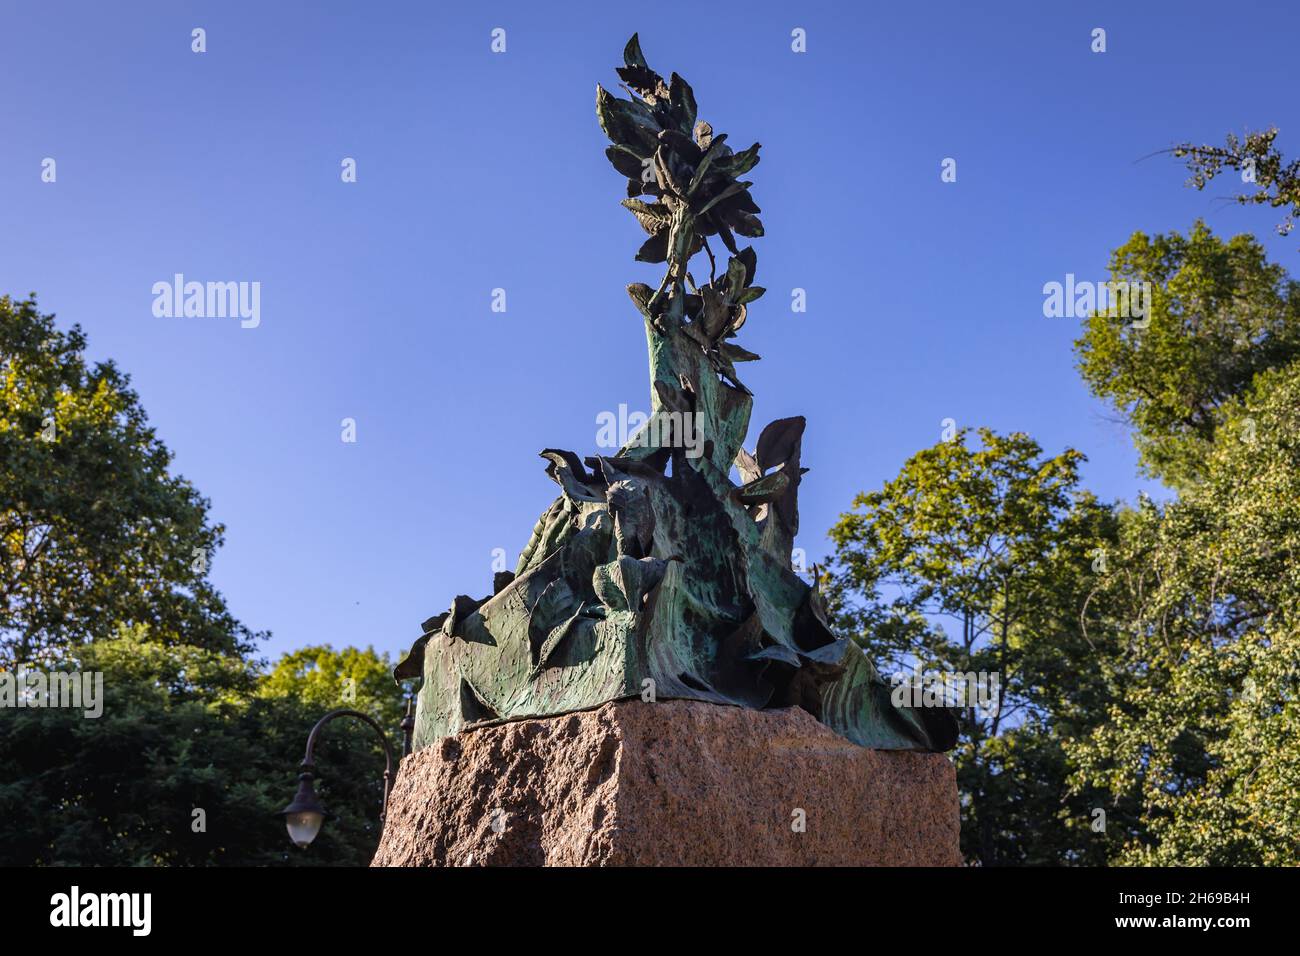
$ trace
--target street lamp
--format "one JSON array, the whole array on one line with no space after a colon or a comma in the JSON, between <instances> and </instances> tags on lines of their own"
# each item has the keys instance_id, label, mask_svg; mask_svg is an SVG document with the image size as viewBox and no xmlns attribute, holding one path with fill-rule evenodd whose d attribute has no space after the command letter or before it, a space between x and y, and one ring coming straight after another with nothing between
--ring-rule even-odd
<instances>
[{"instance_id":1,"label":"street lamp","mask_svg":"<svg viewBox=\"0 0 1300 956\"><path fill-rule=\"evenodd\" d=\"M305 850L318 834L325 819L330 815L320 803L315 793L312 782L313 776L310 763L304 761L303 770L299 778L299 788L292 802L282 811L292 843Z\"/></svg>"},{"instance_id":2,"label":"street lamp","mask_svg":"<svg viewBox=\"0 0 1300 956\"><path fill-rule=\"evenodd\" d=\"M380 821L382 827L386 814L386 809L392 778L392 752L387 738L379 724L366 714L355 710L342 709L329 712L318 721L309 734L299 776L299 786L292 802L279 813L284 816L287 829L293 843L303 849L309 846L318 834L325 819L330 816L318 799L313 786L314 776L313 750L318 735L324 725L335 718L344 716L358 718L374 729L379 736L384 748L386 763ZM408 700L408 718L410 709Z\"/></svg>"}]
</instances>

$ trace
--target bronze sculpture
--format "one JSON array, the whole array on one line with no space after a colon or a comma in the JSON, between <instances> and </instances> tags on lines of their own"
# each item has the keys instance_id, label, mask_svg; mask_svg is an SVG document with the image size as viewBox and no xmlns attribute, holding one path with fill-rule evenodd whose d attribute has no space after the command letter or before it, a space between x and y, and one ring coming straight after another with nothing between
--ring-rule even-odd
<instances>
[{"instance_id":1,"label":"bronze sculpture","mask_svg":"<svg viewBox=\"0 0 1300 956\"><path fill-rule=\"evenodd\" d=\"M956 721L948 709L895 707L875 667L852 641L835 636L817 586L803 581L790 566L797 524L803 418L780 419L763 428L753 453L743 449L753 398L737 376L735 364L759 359L733 341L763 289L755 284L756 254L736 240L764 234L745 174L759 161L759 143L737 153L698 116L692 88L674 72L667 82L648 67L634 34L619 69L629 100L597 88L596 116L612 144L605 153L627 182L626 206L648 235L635 258L667 267L658 289L637 282L627 289L646 326L652 384L650 425L613 455L583 458L554 448L541 453L562 493L539 519L513 573L497 573L492 595L478 600L458 595L449 611L428 620L411 653L394 671L399 680L423 676L416 715L415 748L477 723L560 714L627 697L694 699L753 708L800 706L855 743L882 749L948 750L956 743ZM698 285L688 266L699 251L707 256L710 281ZM729 255L720 271L709 238L717 237ZM702 441L688 442L684 431L694 427ZM729 477L734 464L743 484Z\"/></svg>"}]
</instances>

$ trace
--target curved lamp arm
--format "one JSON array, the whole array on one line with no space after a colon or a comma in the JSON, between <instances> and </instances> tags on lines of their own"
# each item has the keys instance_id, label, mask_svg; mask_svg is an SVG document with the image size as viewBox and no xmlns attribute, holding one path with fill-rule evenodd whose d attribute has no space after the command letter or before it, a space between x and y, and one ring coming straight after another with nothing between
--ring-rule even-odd
<instances>
[{"instance_id":1,"label":"curved lamp arm","mask_svg":"<svg viewBox=\"0 0 1300 956\"><path fill-rule=\"evenodd\" d=\"M389 741L381 726L367 714L352 709L338 709L325 714L314 726L310 732L307 740L304 758L301 767L304 774L311 775L314 769L313 751L318 735L326 723L338 717L355 717L372 727L379 736L383 746L386 762L384 777L384 788L380 819L382 824L386 818L387 803L392 781L393 756Z\"/></svg>"},{"instance_id":2,"label":"curved lamp arm","mask_svg":"<svg viewBox=\"0 0 1300 956\"><path fill-rule=\"evenodd\" d=\"M289 838L304 849L314 840L329 813L316 797L316 789L312 784L316 767L312 762L312 749L316 747L316 737L324 726L336 717L354 717L368 724L378 734L383 745L383 802L380 806L380 836L389 811L389 792L393 786L393 748L389 747L389 740L379 723L359 710L332 710L319 720L307 736L307 752L303 757L303 764L298 775L298 790L291 804L280 812L289 828Z\"/></svg>"}]
</instances>

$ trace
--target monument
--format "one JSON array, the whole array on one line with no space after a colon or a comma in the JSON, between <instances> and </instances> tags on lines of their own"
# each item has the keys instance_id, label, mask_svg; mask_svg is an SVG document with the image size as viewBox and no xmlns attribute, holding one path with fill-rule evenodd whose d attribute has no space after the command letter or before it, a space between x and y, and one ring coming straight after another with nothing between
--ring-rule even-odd
<instances>
[{"instance_id":1,"label":"monument","mask_svg":"<svg viewBox=\"0 0 1300 956\"><path fill-rule=\"evenodd\" d=\"M614 169L626 180L626 206L647 236L634 258L665 266L657 288L636 282L626 288L644 326L649 355L651 411L646 426L614 454L583 457L566 450L544 449L545 470L561 491L533 528L514 571L497 573L489 597L456 596L449 610L431 618L394 677L421 680L415 716L414 753L403 762L376 864L497 862L608 863L956 862L956 796L951 764L941 753L956 744L957 721L947 708L893 706L888 686L859 647L834 631L816 581L805 581L791 564L798 512L804 418L782 418L763 427L751 451L745 448L753 399L736 366L760 359L735 341L763 288L756 284L757 254L745 241L764 235L746 175L759 163L759 143L738 151L699 117L692 88L674 72L668 81L649 68L634 34L618 71L627 99L597 87L596 112ZM771 799L757 830L728 844L710 831L735 832L727 789ZM664 843L663 827L684 826L668 793L695 794L696 853L681 851L682 833ZM788 840L813 831L811 805L841 815L816 838ZM653 750L668 746L667 763L670 780L655 772ZM844 817L846 792L859 801Z\"/></svg>"}]
</instances>

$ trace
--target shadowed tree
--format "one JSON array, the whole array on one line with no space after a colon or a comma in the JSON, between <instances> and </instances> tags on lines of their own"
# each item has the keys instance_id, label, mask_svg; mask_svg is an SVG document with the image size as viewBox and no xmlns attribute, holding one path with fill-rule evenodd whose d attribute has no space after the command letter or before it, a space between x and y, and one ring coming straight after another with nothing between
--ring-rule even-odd
<instances>
[{"instance_id":1,"label":"shadowed tree","mask_svg":"<svg viewBox=\"0 0 1300 956\"><path fill-rule=\"evenodd\" d=\"M104 673L103 713L94 719L73 708L26 708L6 710L0 720L0 865L150 866L269 865L367 865L377 844L384 758L372 731L349 721L335 721L325 729L316 751L318 789L333 818L306 852L292 846L278 812L292 796L308 730L328 709L347 707L369 713L386 729L395 748L400 699L388 676L390 661L370 650L309 647L286 656L268 673L249 660L203 648L166 642L139 626L82 647L63 666Z\"/></svg>"}]
</instances>

